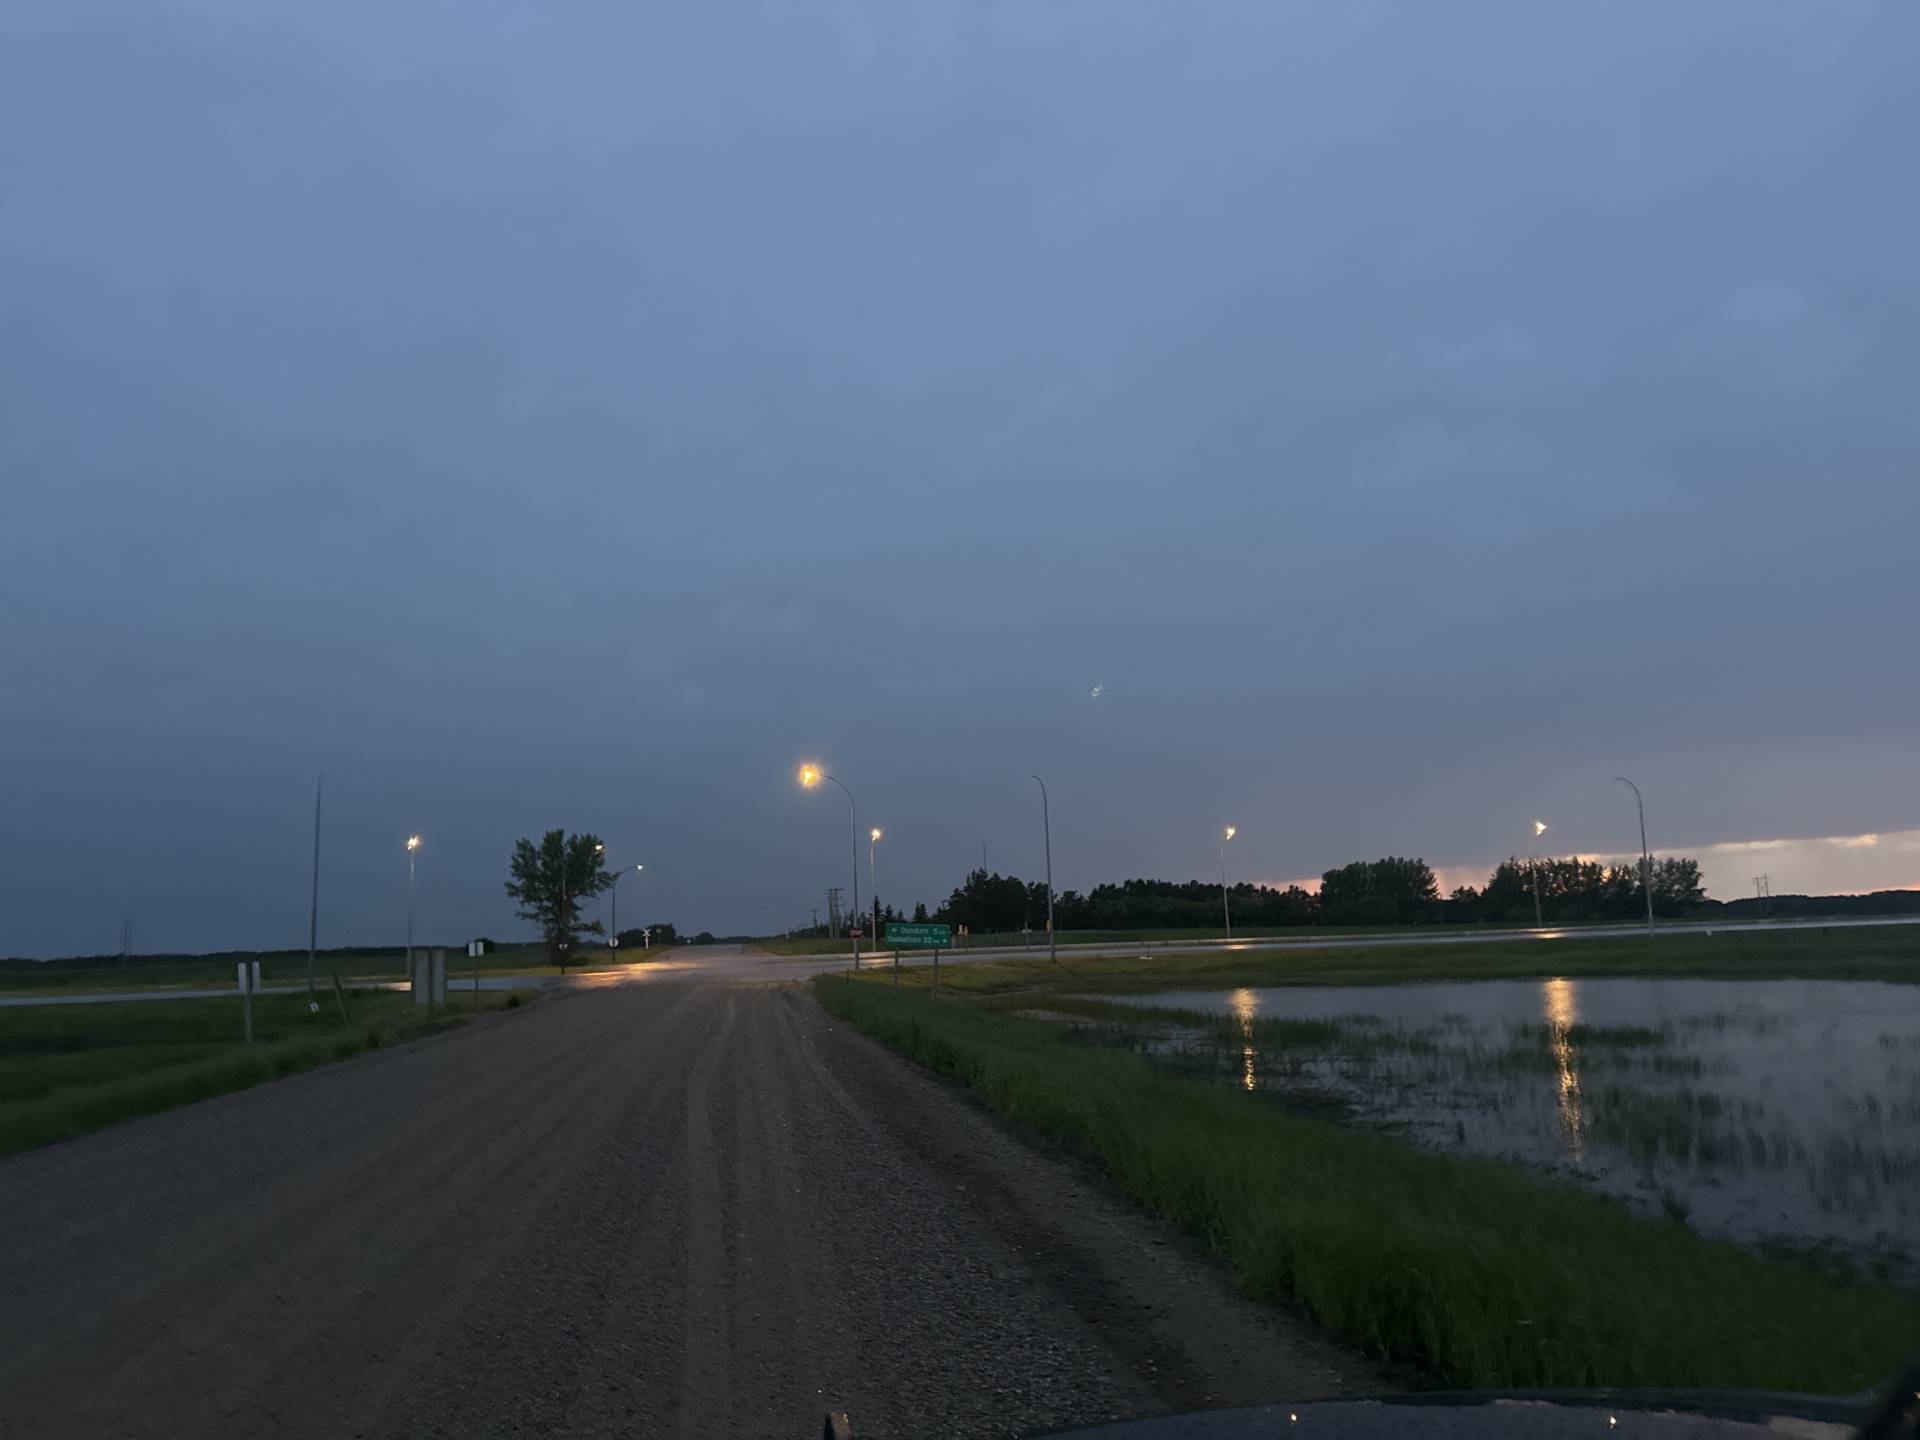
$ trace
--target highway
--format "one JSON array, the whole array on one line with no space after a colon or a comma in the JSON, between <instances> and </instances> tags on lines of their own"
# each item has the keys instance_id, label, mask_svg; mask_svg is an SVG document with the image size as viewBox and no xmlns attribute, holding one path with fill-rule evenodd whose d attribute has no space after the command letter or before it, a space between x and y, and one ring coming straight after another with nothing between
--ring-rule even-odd
<instances>
[{"instance_id":1,"label":"highway","mask_svg":"<svg viewBox=\"0 0 1920 1440\"><path fill-rule=\"evenodd\" d=\"M1158 953L1265 952L1299 949L1358 949L1634 937L1645 934L1643 927L1618 924L1517 929L1435 929L1366 935L1326 935L1307 930L1297 935L1236 939L1139 940L1090 944L1062 943L1060 951L1074 956L1098 958ZM520 989L595 990L618 985L651 984L677 980L717 980L766 983L797 979L847 968L851 956L780 957L748 947L680 947L664 952L673 958L611 969L583 969L569 976L482 975L479 987L489 991ZM1667 924L1654 926L1654 936L1790 932L1920 925L1920 916L1847 919ZM26 993L0 996L0 1007L131 1002L201 998L235 998L233 987ZM942 965L1046 953L1043 941L1034 945L972 948L941 952ZM349 981L356 988L408 989L404 981ZM268 984L259 994L303 994L305 985ZM931 963L928 951L901 951L902 965ZM893 951L863 951L862 963L892 963ZM473 982L452 971L449 988L470 988Z\"/></svg>"},{"instance_id":2,"label":"highway","mask_svg":"<svg viewBox=\"0 0 1920 1440\"><path fill-rule=\"evenodd\" d=\"M827 1018L801 985L736 983L768 971L751 953L709 954L705 984L664 979L553 994L462 1028L0 1161L0 1437L811 1436L828 1408L848 1408L860 1437L995 1436L1206 1406L1376 1391L1396 1382L1280 1312L1247 1302L1224 1275L1068 1162L1031 1147L962 1097Z\"/></svg>"}]
</instances>

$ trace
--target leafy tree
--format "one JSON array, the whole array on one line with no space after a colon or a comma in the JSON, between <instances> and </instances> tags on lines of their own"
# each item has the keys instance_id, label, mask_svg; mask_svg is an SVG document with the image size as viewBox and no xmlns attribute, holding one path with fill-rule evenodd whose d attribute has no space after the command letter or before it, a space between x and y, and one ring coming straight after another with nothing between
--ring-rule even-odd
<instances>
[{"instance_id":1,"label":"leafy tree","mask_svg":"<svg viewBox=\"0 0 1920 1440\"><path fill-rule=\"evenodd\" d=\"M1653 880L1652 889L1656 914L1678 917L1706 898L1697 861L1683 857L1662 857L1653 862Z\"/></svg>"},{"instance_id":2,"label":"leafy tree","mask_svg":"<svg viewBox=\"0 0 1920 1440\"><path fill-rule=\"evenodd\" d=\"M1018 930L1027 922L1029 898L1028 886L1015 877L991 874L983 868L971 872L962 886L952 892L948 900L935 914L935 920L966 927L980 934Z\"/></svg>"},{"instance_id":3,"label":"leafy tree","mask_svg":"<svg viewBox=\"0 0 1920 1440\"><path fill-rule=\"evenodd\" d=\"M1056 895L1054 903L1055 930L1091 929L1091 909L1086 898L1073 890L1065 890Z\"/></svg>"},{"instance_id":4,"label":"leafy tree","mask_svg":"<svg viewBox=\"0 0 1920 1440\"><path fill-rule=\"evenodd\" d=\"M595 835L569 835L561 828L547 831L538 845L525 837L516 842L510 861L510 878L505 884L506 893L518 903L518 916L540 925L550 961L564 968L575 951L579 933L603 933L599 921L582 922L578 918L579 903L608 889L614 878L605 870L603 846Z\"/></svg>"},{"instance_id":5,"label":"leafy tree","mask_svg":"<svg viewBox=\"0 0 1920 1440\"><path fill-rule=\"evenodd\" d=\"M1532 863L1514 856L1497 865L1481 898L1484 919L1530 922L1533 916L1533 888L1537 874L1543 917L1552 923L1634 919L1644 914L1645 901L1638 859L1610 867L1576 857L1543 857ZM1653 896L1656 915L1678 918L1704 901L1697 861L1682 857L1666 857L1653 861Z\"/></svg>"},{"instance_id":6,"label":"leafy tree","mask_svg":"<svg viewBox=\"0 0 1920 1440\"><path fill-rule=\"evenodd\" d=\"M1320 919L1327 924L1394 924L1439 919L1437 881L1425 860L1386 857L1373 862L1355 862L1324 873L1318 899Z\"/></svg>"}]
</instances>

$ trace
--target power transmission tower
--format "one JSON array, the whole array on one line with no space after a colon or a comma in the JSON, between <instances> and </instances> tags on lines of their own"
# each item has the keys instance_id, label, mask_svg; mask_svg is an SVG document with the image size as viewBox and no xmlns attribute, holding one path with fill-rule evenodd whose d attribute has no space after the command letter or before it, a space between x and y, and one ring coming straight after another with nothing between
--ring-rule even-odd
<instances>
[{"instance_id":1,"label":"power transmission tower","mask_svg":"<svg viewBox=\"0 0 1920 1440\"><path fill-rule=\"evenodd\" d=\"M841 897L843 892L842 887L832 887L827 892L829 936L837 939L841 933L842 923Z\"/></svg>"}]
</instances>

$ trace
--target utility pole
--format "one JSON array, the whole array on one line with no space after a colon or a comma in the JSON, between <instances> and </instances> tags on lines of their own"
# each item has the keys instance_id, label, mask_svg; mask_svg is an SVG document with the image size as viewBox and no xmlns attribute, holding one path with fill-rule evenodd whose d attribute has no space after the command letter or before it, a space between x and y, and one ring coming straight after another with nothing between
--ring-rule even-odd
<instances>
[{"instance_id":1,"label":"utility pole","mask_svg":"<svg viewBox=\"0 0 1920 1440\"><path fill-rule=\"evenodd\" d=\"M315 805L311 882L307 985L310 1007L317 1006L316 984L317 914L322 786L325 779L323 775L317 779Z\"/></svg>"}]
</instances>

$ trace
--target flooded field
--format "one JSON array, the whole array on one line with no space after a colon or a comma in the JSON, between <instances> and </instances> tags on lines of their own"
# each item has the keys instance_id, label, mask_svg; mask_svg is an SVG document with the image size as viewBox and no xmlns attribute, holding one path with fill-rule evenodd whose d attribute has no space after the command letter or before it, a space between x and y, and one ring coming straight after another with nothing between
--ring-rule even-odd
<instances>
[{"instance_id":1,"label":"flooded field","mask_svg":"<svg viewBox=\"0 0 1920 1440\"><path fill-rule=\"evenodd\" d=\"M1920 1281L1920 987L1863 982L1565 979L1157 994L1093 1003L1077 1023L1113 1027L1105 1037L1239 1086L1336 1108L1357 1122L1390 1127L1425 1145L1514 1158L1625 1198L1642 1211L1750 1243L1824 1252L1908 1282ZM1124 1006L1145 1007L1139 1022L1113 1023Z\"/></svg>"}]
</instances>

